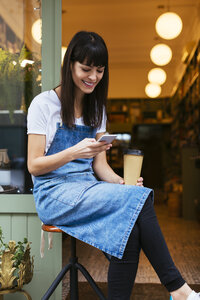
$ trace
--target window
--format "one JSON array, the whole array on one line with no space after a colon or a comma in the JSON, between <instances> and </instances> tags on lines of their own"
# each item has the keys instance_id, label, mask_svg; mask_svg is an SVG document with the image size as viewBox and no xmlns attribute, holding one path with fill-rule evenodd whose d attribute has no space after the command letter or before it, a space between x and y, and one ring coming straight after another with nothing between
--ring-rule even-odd
<instances>
[{"instance_id":1,"label":"window","mask_svg":"<svg viewBox=\"0 0 200 300\"><path fill-rule=\"evenodd\" d=\"M26 120L27 110L32 99L36 95L41 91L41 16L40 1L36 0L24 0L12 1L2 0L0 8L0 189L6 191L22 193L27 193L31 192L32 184L31 178L27 170L26 163L27 142L26 125Z\"/></svg>"}]
</instances>

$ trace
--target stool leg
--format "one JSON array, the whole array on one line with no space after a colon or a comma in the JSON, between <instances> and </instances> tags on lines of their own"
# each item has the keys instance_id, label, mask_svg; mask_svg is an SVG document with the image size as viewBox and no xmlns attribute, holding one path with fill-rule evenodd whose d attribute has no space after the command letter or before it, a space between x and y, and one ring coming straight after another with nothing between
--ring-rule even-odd
<instances>
[{"instance_id":1,"label":"stool leg","mask_svg":"<svg viewBox=\"0 0 200 300\"><path fill-rule=\"evenodd\" d=\"M76 239L72 237L71 238L71 257L70 261L71 265L70 274L70 300L78 300L78 271L76 267L76 262L77 264L78 259L76 255Z\"/></svg>"},{"instance_id":2,"label":"stool leg","mask_svg":"<svg viewBox=\"0 0 200 300\"><path fill-rule=\"evenodd\" d=\"M106 300L106 299L102 292L91 276L89 273L81 264L77 263L76 265L77 269L79 269L84 276L86 278L90 285L99 297L100 300Z\"/></svg>"},{"instance_id":3,"label":"stool leg","mask_svg":"<svg viewBox=\"0 0 200 300\"><path fill-rule=\"evenodd\" d=\"M73 263L72 266L70 270L70 300L77 300L79 299L78 294L78 273L77 269Z\"/></svg>"},{"instance_id":4,"label":"stool leg","mask_svg":"<svg viewBox=\"0 0 200 300\"><path fill-rule=\"evenodd\" d=\"M71 264L69 264L65 266L57 276L56 278L51 285L45 294L42 298L42 300L48 300L60 282L63 278L66 273L71 269Z\"/></svg>"}]
</instances>

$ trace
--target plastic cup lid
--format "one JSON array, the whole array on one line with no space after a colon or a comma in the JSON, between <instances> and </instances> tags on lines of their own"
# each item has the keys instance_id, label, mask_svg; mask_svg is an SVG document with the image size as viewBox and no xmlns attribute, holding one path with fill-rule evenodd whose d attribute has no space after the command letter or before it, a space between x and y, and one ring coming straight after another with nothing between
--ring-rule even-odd
<instances>
[{"instance_id":1,"label":"plastic cup lid","mask_svg":"<svg viewBox=\"0 0 200 300\"><path fill-rule=\"evenodd\" d=\"M142 156L144 155L143 151L138 149L127 149L124 153L124 154L128 154Z\"/></svg>"}]
</instances>

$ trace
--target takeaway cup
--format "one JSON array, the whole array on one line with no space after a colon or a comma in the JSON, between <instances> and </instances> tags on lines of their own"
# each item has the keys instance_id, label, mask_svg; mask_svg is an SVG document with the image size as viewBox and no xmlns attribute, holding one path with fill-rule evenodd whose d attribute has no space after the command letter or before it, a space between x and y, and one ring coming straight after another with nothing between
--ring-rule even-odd
<instances>
[{"instance_id":1,"label":"takeaway cup","mask_svg":"<svg viewBox=\"0 0 200 300\"><path fill-rule=\"evenodd\" d=\"M143 153L141 150L129 149L124 153L124 178L125 184L136 185L137 181L137 180L140 176L142 167L143 159Z\"/></svg>"}]
</instances>

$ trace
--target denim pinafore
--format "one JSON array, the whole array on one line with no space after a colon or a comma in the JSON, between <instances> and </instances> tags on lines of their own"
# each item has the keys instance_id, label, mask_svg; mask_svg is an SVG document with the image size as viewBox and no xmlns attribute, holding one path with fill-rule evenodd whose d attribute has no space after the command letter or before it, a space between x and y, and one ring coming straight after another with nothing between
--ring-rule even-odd
<instances>
[{"instance_id":1,"label":"denim pinafore","mask_svg":"<svg viewBox=\"0 0 200 300\"><path fill-rule=\"evenodd\" d=\"M153 197L152 189L136 186L116 184L97 180L92 169L92 163L93 159L76 159L55 170L44 175L36 176L34 182L34 188L33 192L35 200L37 212L42 222L46 224L54 225L61 229L68 234L101 250L115 257L122 258L130 233L145 202L150 193ZM59 125L52 143L46 155L54 154L72 146L76 144L85 138L94 138L96 135L96 130L89 126L75 125L72 129L64 125Z\"/></svg>"}]
</instances>

